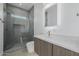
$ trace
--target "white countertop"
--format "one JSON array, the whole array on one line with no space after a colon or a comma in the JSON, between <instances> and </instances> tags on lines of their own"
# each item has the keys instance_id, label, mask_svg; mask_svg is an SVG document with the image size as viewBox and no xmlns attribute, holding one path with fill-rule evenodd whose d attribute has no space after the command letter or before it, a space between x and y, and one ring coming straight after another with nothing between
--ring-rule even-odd
<instances>
[{"instance_id":1,"label":"white countertop","mask_svg":"<svg viewBox=\"0 0 79 59\"><path fill-rule=\"evenodd\" d=\"M49 36L42 34L38 35L34 35L34 37L38 38L47 42L60 46L73 51L76 52L78 52L79 54L79 37L73 37L67 36L57 35L53 35L49 37Z\"/></svg>"}]
</instances>

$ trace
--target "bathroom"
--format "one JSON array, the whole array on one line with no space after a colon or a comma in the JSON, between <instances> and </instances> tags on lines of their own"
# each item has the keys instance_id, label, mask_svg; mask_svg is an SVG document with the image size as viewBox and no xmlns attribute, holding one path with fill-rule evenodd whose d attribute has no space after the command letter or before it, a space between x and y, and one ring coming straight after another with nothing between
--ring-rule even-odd
<instances>
[{"instance_id":1,"label":"bathroom","mask_svg":"<svg viewBox=\"0 0 79 59\"><path fill-rule=\"evenodd\" d=\"M79 39L78 41L79 35L79 26L78 28L79 22L79 3L7 3L3 4L0 4L1 8L0 11L1 9L0 14L1 12L0 18L1 16L1 22L3 23L0 23L2 27L2 29L0 31L2 31L1 34L0 32L1 37L0 37L2 40L0 42L0 54L6 56L79 56ZM2 35L3 34L4 34L4 36ZM5 33L3 33L2 32L3 32Z\"/></svg>"}]
</instances>

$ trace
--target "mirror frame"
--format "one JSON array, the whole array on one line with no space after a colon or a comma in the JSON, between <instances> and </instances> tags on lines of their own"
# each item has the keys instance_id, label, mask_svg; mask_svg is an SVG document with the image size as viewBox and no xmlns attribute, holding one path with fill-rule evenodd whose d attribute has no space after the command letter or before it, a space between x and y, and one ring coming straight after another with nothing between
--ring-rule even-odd
<instances>
[{"instance_id":1,"label":"mirror frame","mask_svg":"<svg viewBox=\"0 0 79 59\"><path fill-rule=\"evenodd\" d=\"M45 15L45 23L44 26L45 26L45 28L51 28L51 29L57 28L58 25L58 18L57 18L57 25L54 25L54 26L47 26L47 21L46 21L47 20L46 17L47 15ZM45 9L45 13L44 14L46 14L46 11L47 9L54 5L57 4L57 10L58 10L58 4L57 3L53 3L51 4L50 2L44 9ZM57 11L58 14L58 11ZM57 16L57 17L59 17Z\"/></svg>"}]
</instances>

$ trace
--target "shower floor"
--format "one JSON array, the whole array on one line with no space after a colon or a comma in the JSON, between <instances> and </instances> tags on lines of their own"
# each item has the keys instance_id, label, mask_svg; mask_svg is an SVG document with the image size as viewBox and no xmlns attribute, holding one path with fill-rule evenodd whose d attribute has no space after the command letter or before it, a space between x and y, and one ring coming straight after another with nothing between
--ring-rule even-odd
<instances>
[{"instance_id":1,"label":"shower floor","mask_svg":"<svg viewBox=\"0 0 79 59\"><path fill-rule=\"evenodd\" d=\"M17 44L10 49L5 51L3 55L6 56L38 56L35 52L29 53L28 54L27 48L22 47L20 44Z\"/></svg>"}]
</instances>

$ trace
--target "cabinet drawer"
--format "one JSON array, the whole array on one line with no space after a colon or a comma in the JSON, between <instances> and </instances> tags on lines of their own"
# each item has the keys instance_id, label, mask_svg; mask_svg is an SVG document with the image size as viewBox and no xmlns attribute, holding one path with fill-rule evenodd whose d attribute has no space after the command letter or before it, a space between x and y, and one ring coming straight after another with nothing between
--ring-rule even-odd
<instances>
[{"instance_id":1,"label":"cabinet drawer","mask_svg":"<svg viewBox=\"0 0 79 59\"><path fill-rule=\"evenodd\" d=\"M56 45L53 45L53 56L79 56L79 53L77 53L75 52L64 48Z\"/></svg>"},{"instance_id":2,"label":"cabinet drawer","mask_svg":"<svg viewBox=\"0 0 79 59\"><path fill-rule=\"evenodd\" d=\"M43 56L50 56L54 53L51 52L53 51L52 48L52 44L49 43L40 39L36 38L35 39L35 44L34 42L35 46L35 51L38 55Z\"/></svg>"}]
</instances>

